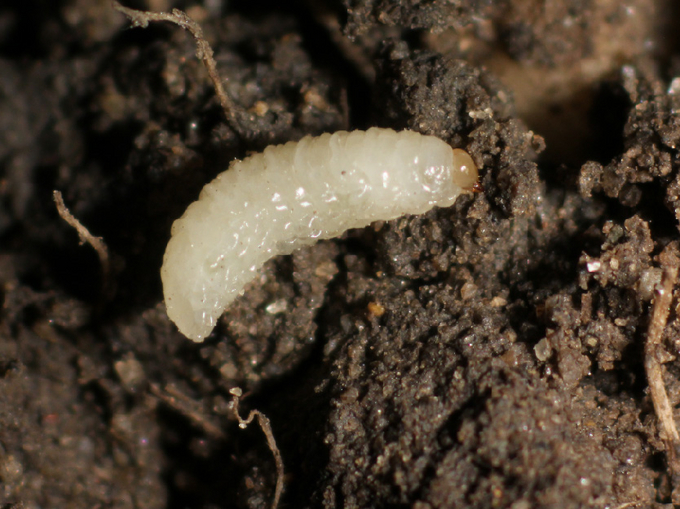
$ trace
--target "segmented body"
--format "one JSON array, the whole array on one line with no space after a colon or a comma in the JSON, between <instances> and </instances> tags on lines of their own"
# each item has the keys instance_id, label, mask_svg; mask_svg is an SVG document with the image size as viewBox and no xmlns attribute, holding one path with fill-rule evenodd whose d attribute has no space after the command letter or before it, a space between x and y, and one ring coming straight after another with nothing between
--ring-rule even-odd
<instances>
[{"instance_id":1,"label":"segmented body","mask_svg":"<svg viewBox=\"0 0 680 509\"><path fill-rule=\"evenodd\" d=\"M266 148L262 153L232 163L229 168L204 187L199 197L173 225L161 272L168 315L177 325L181 332L194 341L202 341L212 330L223 311L257 275L261 266L273 256L286 254L320 239L332 238L351 228L363 227L377 220L390 220L406 214L421 214L436 206L449 207L462 192L471 190L477 181L477 170L470 156L460 149L454 149L438 138L407 131L373 128L366 131L338 132Z\"/></svg>"}]
</instances>

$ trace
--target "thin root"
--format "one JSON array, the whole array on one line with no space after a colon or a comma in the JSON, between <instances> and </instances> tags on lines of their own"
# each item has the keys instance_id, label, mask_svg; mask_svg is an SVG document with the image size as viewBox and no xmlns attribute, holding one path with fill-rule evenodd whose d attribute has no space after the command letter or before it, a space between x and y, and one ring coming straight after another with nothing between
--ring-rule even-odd
<instances>
[{"instance_id":1,"label":"thin root","mask_svg":"<svg viewBox=\"0 0 680 509\"><path fill-rule=\"evenodd\" d=\"M233 397L231 406L236 417L239 423L239 427L244 429L252 422L254 418L257 418L259 424L266 437L267 442L275 461L277 474L277 478L274 496L272 503L272 509L276 509L283 491L284 473L284 467L282 457L275 440L273 434L270 421L264 414L257 410L251 410L247 418L243 419L239 413L239 401L242 395L242 391L238 388L230 389L230 393Z\"/></svg>"},{"instance_id":2,"label":"thin root","mask_svg":"<svg viewBox=\"0 0 680 509\"><path fill-rule=\"evenodd\" d=\"M225 91L219 75L211 46L205 38L202 29L199 24L192 19L184 12L178 9L173 9L171 13L142 11L129 8L123 6L115 0L111 0L113 8L128 17L133 27L147 28L150 21L165 21L173 23L190 32L196 41L197 49L196 55L203 62L205 66L223 110L228 124L236 133L245 138L249 137L250 131L239 118L239 109Z\"/></svg>"},{"instance_id":3,"label":"thin root","mask_svg":"<svg viewBox=\"0 0 680 509\"><path fill-rule=\"evenodd\" d=\"M187 396L172 385L166 385L163 390L157 384L150 384L150 392L170 407L186 417L195 425L201 429L207 435L215 439L224 439L224 434L218 425L211 421L200 409L196 408L196 403Z\"/></svg>"},{"instance_id":4,"label":"thin root","mask_svg":"<svg viewBox=\"0 0 680 509\"><path fill-rule=\"evenodd\" d=\"M86 243L92 246L98 255L101 267L102 275L102 294L105 299L109 298L112 292L111 275L111 264L108 249L102 238L92 235L87 228L80 223L71 213L66 206L63 200L62 193L56 190L52 194L60 217L76 230L79 236L81 245Z\"/></svg>"}]
</instances>

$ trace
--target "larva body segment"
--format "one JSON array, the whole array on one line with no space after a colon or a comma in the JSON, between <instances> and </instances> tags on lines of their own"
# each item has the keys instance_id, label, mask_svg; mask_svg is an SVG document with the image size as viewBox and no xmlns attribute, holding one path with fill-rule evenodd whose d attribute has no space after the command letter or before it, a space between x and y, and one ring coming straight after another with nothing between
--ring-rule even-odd
<instances>
[{"instance_id":1,"label":"larva body segment","mask_svg":"<svg viewBox=\"0 0 680 509\"><path fill-rule=\"evenodd\" d=\"M477 170L468 153L451 147L440 139L408 131L397 132L390 129L372 128L367 131L339 132L314 137L308 136L299 141L266 148L264 152L233 163L204 188L199 197L173 225L161 272L168 315L183 334L195 341L202 341L212 330L223 311L257 275L261 266L273 256L286 254L320 239L332 238L351 228L363 227L377 220L390 220L406 214L421 214L436 206L451 206L462 191L469 191L477 181Z\"/></svg>"}]
</instances>

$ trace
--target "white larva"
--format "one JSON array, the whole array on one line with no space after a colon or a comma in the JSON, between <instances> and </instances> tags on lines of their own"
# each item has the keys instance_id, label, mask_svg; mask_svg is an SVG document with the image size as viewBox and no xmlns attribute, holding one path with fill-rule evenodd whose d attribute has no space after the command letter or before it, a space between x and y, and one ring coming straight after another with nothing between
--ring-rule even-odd
<instances>
[{"instance_id":1,"label":"white larva","mask_svg":"<svg viewBox=\"0 0 680 509\"><path fill-rule=\"evenodd\" d=\"M351 228L364 227L377 220L390 220L406 214L422 214L435 206L450 207L461 193L472 190L477 182L477 167L464 150L454 149L440 139L410 131L397 132L391 129L373 128L366 131L339 132L268 147L261 153L233 163L203 189L198 200L190 205L182 217L174 222L161 271L167 314L183 334L194 341L202 341L212 330L223 311L257 275L261 266L271 257L286 254L320 239L332 238Z\"/></svg>"}]
</instances>

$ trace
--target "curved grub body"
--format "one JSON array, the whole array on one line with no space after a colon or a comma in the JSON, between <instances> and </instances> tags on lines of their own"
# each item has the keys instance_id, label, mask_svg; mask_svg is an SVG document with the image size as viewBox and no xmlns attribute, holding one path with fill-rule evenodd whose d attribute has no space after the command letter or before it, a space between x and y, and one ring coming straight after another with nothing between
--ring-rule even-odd
<instances>
[{"instance_id":1,"label":"curved grub body","mask_svg":"<svg viewBox=\"0 0 680 509\"><path fill-rule=\"evenodd\" d=\"M364 227L377 220L390 220L406 214L421 214L436 206L449 207L462 192L471 190L477 180L477 170L468 153L451 147L440 139L408 131L397 132L390 129L372 128L367 131L338 132L267 148L261 153L233 163L204 188L199 197L173 225L161 272L168 315L183 334L195 341L201 341L211 332L224 309L242 292L245 285L256 277L261 266L271 257L286 254L320 239L332 238L351 228Z\"/></svg>"}]
</instances>

